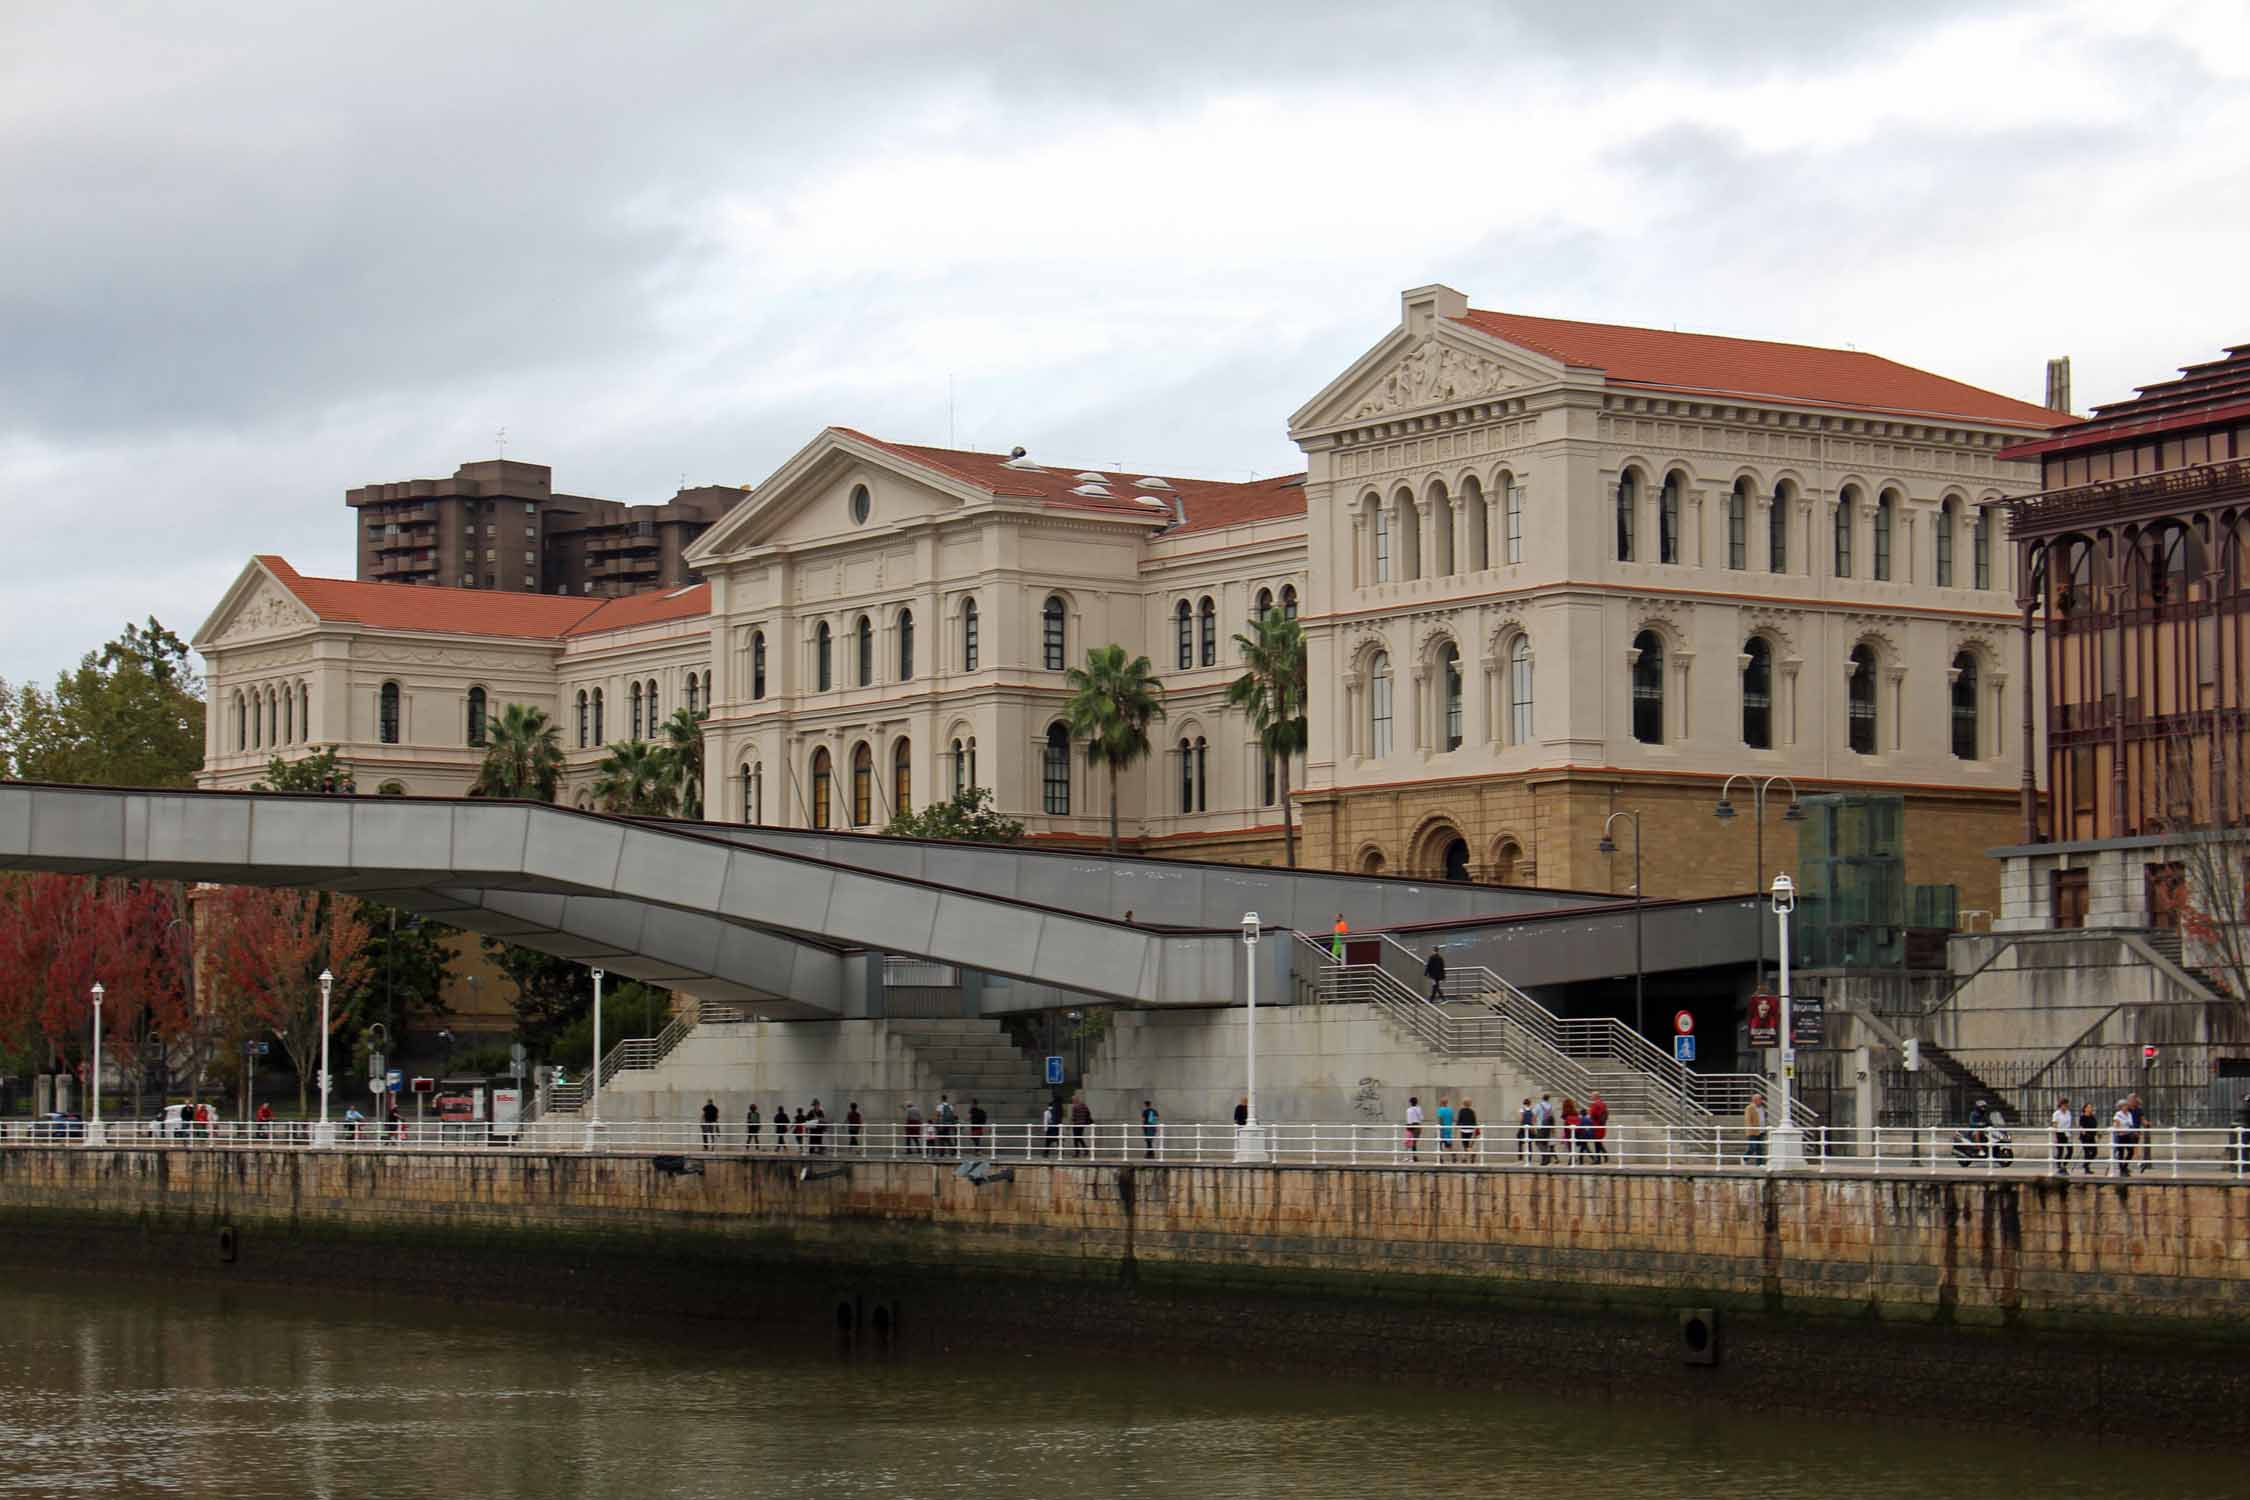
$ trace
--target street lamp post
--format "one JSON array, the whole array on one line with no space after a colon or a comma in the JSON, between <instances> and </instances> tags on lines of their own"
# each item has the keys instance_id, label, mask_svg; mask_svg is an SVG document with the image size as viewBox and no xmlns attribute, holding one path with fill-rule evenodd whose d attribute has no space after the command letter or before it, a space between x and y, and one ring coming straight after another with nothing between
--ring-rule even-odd
<instances>
[{"instance_id":1,"label":"street lamp post","mask_svg":"<svg viewBox=\"0 0 2250 1500\"><path fill-rule=\"evenodd\" d=\"M319 977L321 999L319 1072L317 1081L320 1109L314 1144L325 1147L333 1144L328 1114L330 1089L330 1021L333 973L325 968Z\"/></svg>"},{"instance_id":2,"label":"street lamp post","mask_svg":"<svg viewBox=\"0 0 2250 1500\"><path fill-rule=\"evenodd\" d=\"M98 1145L103 1142L100 1114L101 1094L101 1020L105 989L98 981L91 986L92 1018L92 1058L89 1085L92 1100L85 1144Z\"/></svg>"},{"instance_id":3,"label":"street lamp post","mask_svg":"<svg viewBox=\"0 0 2250 1500\"><path fill-rule=\"evenodd\" d=\"M1609 831L1618 819L1627 819L1634 828L1634 908L1635 1030L1645 1036L1643 937L1643 885L1641 821L1639 812L1622 810L1611 813L1605 820L1597 851L1611 856L1619 851Z\"/></svg>"},{"instance_id":4,"label":"street lamp post","mask_svg":"<svg viewBox=\"0 0 2250 1500\"><path fill-rule=\"evenodd\" d=\"M1763 859L1763 834L1764 810L1767 794L1776 782L1787 783L1791 800L1781 819L1786 822L1802 822L1803 812L1795 783L1787 775L1775 775L1756 780L1745 772L1729 776L1723 786L1713 814L1721 822L1730 820L1737 814L1728 797L1736 781L1751 781L1754 787L1753 804L1755 832L1754 879L1753 891L1766 890ZM1754 989L1763 990L1764 981L1763 923L1756 923L1756 968Z\"/></svg>"},{"instance_id":5,"label":"street lamp post","mask_svg":"<svg viewBox=\"0 0 2250 1500\"><path fill-rule=\"evenodd\" d=\"M590 1151L598 1148L602 1127L599 1112L602 1056L601 1033L602 991L605 971L599 967L592 969L593 997L593 1053L587 1088L589 1092L589 1110L585 1148Z\"/></svg>"},{"instance_id":6,"label":"street lamp post","mask_svg":"<svg viewBox=\"0 0 2250 1500\"><path fill-rule=\"evenodd\" d=\"M1256 912L1247 912L1241 924L1245 955L1246 989L1248 1006L1245 1123L1237 1133L1235 1155L1236 1162L1263 1162L1269 1159L1264 1132L1258 1123L1256 1085L1256 982L1255 951L1260 935L1260 920Z\"/></svg>"},{"instance_id":7,"label":"street lamp post","mask_svg":"<svg viewBox=\"0 0 2250 1500\"><path fill-rule=\"evenodd\" d=\"M1767 1155L1769 1170L1803 1165L1802 1132L1794 1122L1792 1098L1795 1055L1793 1016L1790 982L1789 920L1795 904L1795 886L1787 873L1775 876L1771 889L1771 907L1778 921L1780 1038L1782 1054L1777 1123L1768 1130L1772 1148Z\"/></svg>"}]
</instances>

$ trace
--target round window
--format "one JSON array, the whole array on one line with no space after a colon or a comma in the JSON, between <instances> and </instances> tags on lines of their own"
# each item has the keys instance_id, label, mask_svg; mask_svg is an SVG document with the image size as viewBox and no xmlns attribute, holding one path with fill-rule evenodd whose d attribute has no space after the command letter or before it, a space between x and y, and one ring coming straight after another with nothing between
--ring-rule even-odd
<instances>
[{"instance_id":1,"label":"round window","mask_svg":"<svg viewBox=\"0 0 2250 1500\"><path fill-rule=\"evenodd\" d=\"M871 497L867 487L861 484L853 489L850 500L850 513L855 524L863 524L868 520L871 510Z\"/></svg>"}]
</instances>

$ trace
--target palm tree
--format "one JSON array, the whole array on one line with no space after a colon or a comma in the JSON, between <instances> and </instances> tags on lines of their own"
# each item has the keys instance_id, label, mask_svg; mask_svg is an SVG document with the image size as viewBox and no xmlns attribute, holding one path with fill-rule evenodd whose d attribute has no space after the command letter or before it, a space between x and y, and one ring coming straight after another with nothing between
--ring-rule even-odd
<instances>
[{"instance_id":1,"label":"palm tree","mask_svg":"<svg viewBox=\"0 0 2250 1500\"><path fill-rule=\"evenodd\" d=\"M1112 786L1108 851L1114 855L1118 846L1118 786L1121 770L1150 752L1149 725L1164 715L1161 684L1154 676L1147 656L1127 659L1123 646L1112 644L1089 649L1085 668L1071 668L1065 679L1073 695L1064 707L1064 720L1073 734L1086 739L1089 762L1108 764Z\"/></svg>"},{"instance_id":2,"label":"palm tree","mask_svg":"<svg viewBox=\"0 0 2250 1500\"><path fill-rule=\"evenodd\" d=\"M662 749L639 739L609 745L591 790L603 812L641 816L673 816L678 803L677 769Z\"/></svg>"},{"instance_id":3,"label":"palm tree","mask_svg":"<svg viewBox=\"0 0 2250 1500\"><path fill-rule=\"evenodd\" d=\"M704 762L702 720L708 715L682 706L661 725L662 740L659 753L667 758L678 792L677 816L700 821L704 815Z\"/></svg>"},{"instance_id":4,"label":"palm tree","mask_svg":"<svg viewBox=\"0 0 2250 1500\"><path fill-rule=\"evenodd\" d=\"M1264 751L1275 758L1285 837L1285 856L1288 867L1297 865L1289 782L1290 756L1303 751L1307 743L1307 668L1304 636L1299 621L1271 608L1263 617L1250 622L1251 632L1233 637L1247 665L1244 674L1228 686L1227 702L1242 709L1257 732Z\"/></svg>"},{"instance_id":5,"label":"palm tree","mask_svg":"<svg viewBox=\"0 0 2250 1500\"><path fill-rule=\"evenodd\" d=\"M559 727L540 709L510 702L487 728L488 749L469 795L477 797L555 801L564 764Z\"/></svg>"}]
</instances>

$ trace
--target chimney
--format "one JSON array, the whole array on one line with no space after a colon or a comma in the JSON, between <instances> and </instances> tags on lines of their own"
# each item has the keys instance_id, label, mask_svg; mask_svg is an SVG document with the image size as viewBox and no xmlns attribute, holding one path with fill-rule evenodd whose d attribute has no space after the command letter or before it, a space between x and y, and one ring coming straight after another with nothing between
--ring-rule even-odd
<instances>
[{"instance_id":1,"label":"chimney","mask_svg":"<svg viewBox=\"0 0 2250 1500\"><path fill-rule=\"evenodd\" d=\"M2071 363L2069 355L2048 360L2046 366L2046 395L2044 404L2049 410L2062 414L2069 414L2072 408L2071 395Z\"/></svg>"}]
</instances>

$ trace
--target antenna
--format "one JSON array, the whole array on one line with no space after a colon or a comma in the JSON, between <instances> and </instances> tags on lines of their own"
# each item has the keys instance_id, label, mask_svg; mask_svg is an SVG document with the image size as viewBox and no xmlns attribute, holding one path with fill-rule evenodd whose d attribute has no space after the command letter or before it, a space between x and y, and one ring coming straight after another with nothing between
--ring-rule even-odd
<instances>
[{"instance_id":1,"label":"antenna","mask_svg":"<svg viewBox=\"0 0 2250 1500\"><path fill-rule=\"evenodd\" d=\"M505 446L507 438L507 428L503 426L496 430L496 443L498 451L498 456L504 459L505 455Z\"/></svg>"}]
</instances>

